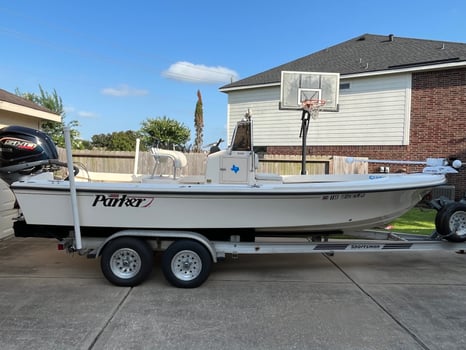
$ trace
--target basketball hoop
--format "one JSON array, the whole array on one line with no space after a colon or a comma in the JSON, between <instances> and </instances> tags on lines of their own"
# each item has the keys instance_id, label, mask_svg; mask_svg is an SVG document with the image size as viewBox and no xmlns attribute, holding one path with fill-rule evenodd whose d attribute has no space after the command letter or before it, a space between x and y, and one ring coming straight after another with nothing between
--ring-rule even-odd
<instances>
[{"instance_id":1,"label":"basketball hoop","mask_svg":"<svg viewBox=\"0 0 466 350\"><path fill-rule=\"evenodd\" d=\"M312 119L317 119L320 111L323 107L325 105L326 101L321 99L310 99L302 102L301 105L303 110L308 112Z\"/></svg>"}]
</instances>

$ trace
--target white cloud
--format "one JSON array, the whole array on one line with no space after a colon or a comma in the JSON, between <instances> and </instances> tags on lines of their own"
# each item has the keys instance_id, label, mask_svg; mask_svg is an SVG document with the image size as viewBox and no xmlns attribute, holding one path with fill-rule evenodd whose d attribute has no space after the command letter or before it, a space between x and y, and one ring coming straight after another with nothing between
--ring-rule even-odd
<instances>
[{"instance_id":1,"label":"white cloud","mask_svg":"<svg viewBox=\"0 0 466 350\"><path fill-rule=\"evenodd\" d=\"M233 70L221 66L213 67L191 63L189 62L181 61L173 64L161 74L170 79L189 82L214 84L215 83L229 83L238 80L238 74Z\"/></svg>"},{"instance_id":2,"label":"white cloud","mask_svg":"<svg viewBox=\"0 0 466 350\"><path fill-rule=\"evenodd\" d=\"M64 106L64 108L63 108L65 113L74 113L76 109L74 107L70 106Z\"/></svg>"},{"instance_id":3,"label":"white cloud","mask_svg":"<svg viewBox=\"0 0 466 350\"><path fill-rule=\"evenodd\" d=\"M149 92L146 90L142 89L138 89L132 88L125 84L121 84L116 87L110 87L102 89L101 92L104 95L114 96L118 97L131 96L140 96L147 95Z\"/></svg>"},{"instance_id":4,"label":"white cloud","mask_svg":"<svg viewBox=\"0 0 466 350\"><path fill-rule=\"evenodd\" d=\"M79 111L77 112L78 116L85 118L96 118L97 116L97 114L93 112L85 111Z\"/></svg>"},{"instance_id":5,"label":"white cloud","mask_svg":"<svg viewBox=\"0 0 466 350\"><path fill-rule=\"evenodd\" d=\"M98 116L96 113L88 111L84 111L78 110L74 107L72 106L65 106L64 109L65 113L68 114L76 115L80 117L87 118L97 118Z\"/></svg>"}]
</instances>

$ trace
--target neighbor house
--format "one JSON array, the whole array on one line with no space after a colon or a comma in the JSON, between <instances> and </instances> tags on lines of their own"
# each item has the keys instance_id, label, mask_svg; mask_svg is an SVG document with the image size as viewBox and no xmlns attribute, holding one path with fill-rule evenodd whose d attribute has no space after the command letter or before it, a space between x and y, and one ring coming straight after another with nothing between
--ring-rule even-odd
<instances>
[{"instance_id":1,"label":"neighbor house","mask_svg":"<svg viewBox=\"0 0 466 350\"><path fill-rule=\"evenodd\" d=\"M30 101L8 92L4 90L0 89L0 128L11 125L18 125L32 128L39 129L42 123L46 121L50 121L61 122L61 116L56 114L45 108ZM0 239L13 234L12 226L13 218L17 213L13 208L15 199L7 184L0 179Z\"/></svg>"},{"instance_id":2,"label":"neighbor house","mask_svg":"<svg viewBox=\"0 0 466 350\"><path fill-rule=\"evenodd\" d=\"M61 122L61 116L35 103L11 93L4 90L0 89L0 127L11 125L19 125L39 129L42 123L46 121L50 121Z\"/></svg>"},{"instance_id":3,"label":"neighbor house","mask_svg":"<svg viewBox=\"0 0 466 350\"><path fill-rule=\"evenodd\" d=\"M311 121L308 136L309 153L316 155L360 156L375 159L423 160L429 157L458 158L466 162L466 44L461 43L365 34L290 62L224 86L219 89L228 95L228 132L230 137L235 122L243 117L249 107L253 116L255 145L270 154L300 154L301 141L299 137L301 112L294 110L279 110L281 71L331 72L340 73L339 108L337 112L321 112L319 118ZM466 175L450 176L449 181L457 187L457 197L463 195L466 190ZM391 171L403 170L404 166L391 166Z\"/></svg>"}]
</instances>

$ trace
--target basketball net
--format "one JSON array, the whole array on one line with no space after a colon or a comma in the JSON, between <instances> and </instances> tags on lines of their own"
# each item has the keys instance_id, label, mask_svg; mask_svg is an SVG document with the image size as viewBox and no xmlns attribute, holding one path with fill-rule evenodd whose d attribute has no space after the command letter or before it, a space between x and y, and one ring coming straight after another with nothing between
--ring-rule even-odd
<instances>
[{"instance_id":1,"label":"basketball net","mask_svg":"<svg viewBox=\"0 0 466 350\"><path fill-rule=\"evenodd\" d=\"M322 109L326 102L325 100L315 99L309 99L311 100L306 100L301 103L302 108L303 110L308 112L310 116L314 120L318 118L320 110Z\"/></svg>"}]
</instances>

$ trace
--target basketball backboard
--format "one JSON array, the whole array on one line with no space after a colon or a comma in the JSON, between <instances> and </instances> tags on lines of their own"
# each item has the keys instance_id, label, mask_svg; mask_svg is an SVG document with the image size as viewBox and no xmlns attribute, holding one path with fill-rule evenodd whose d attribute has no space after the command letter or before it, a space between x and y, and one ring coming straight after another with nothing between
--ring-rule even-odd
<instances>
[{"instance_id":1,"label":"basketball backboard","mask_svg":"<svg viewBox=\"0 0 466 350\"><path fill-rule=\"evenodd\" d=\"M324 111L338 111L339 84L340 78L339 73L308 72L288 71L281 71L280 109L293 109L298 110L302 109L302 102L306 100L325 100L325 105L320 109Z\"/></svg>"}]
</instances>

